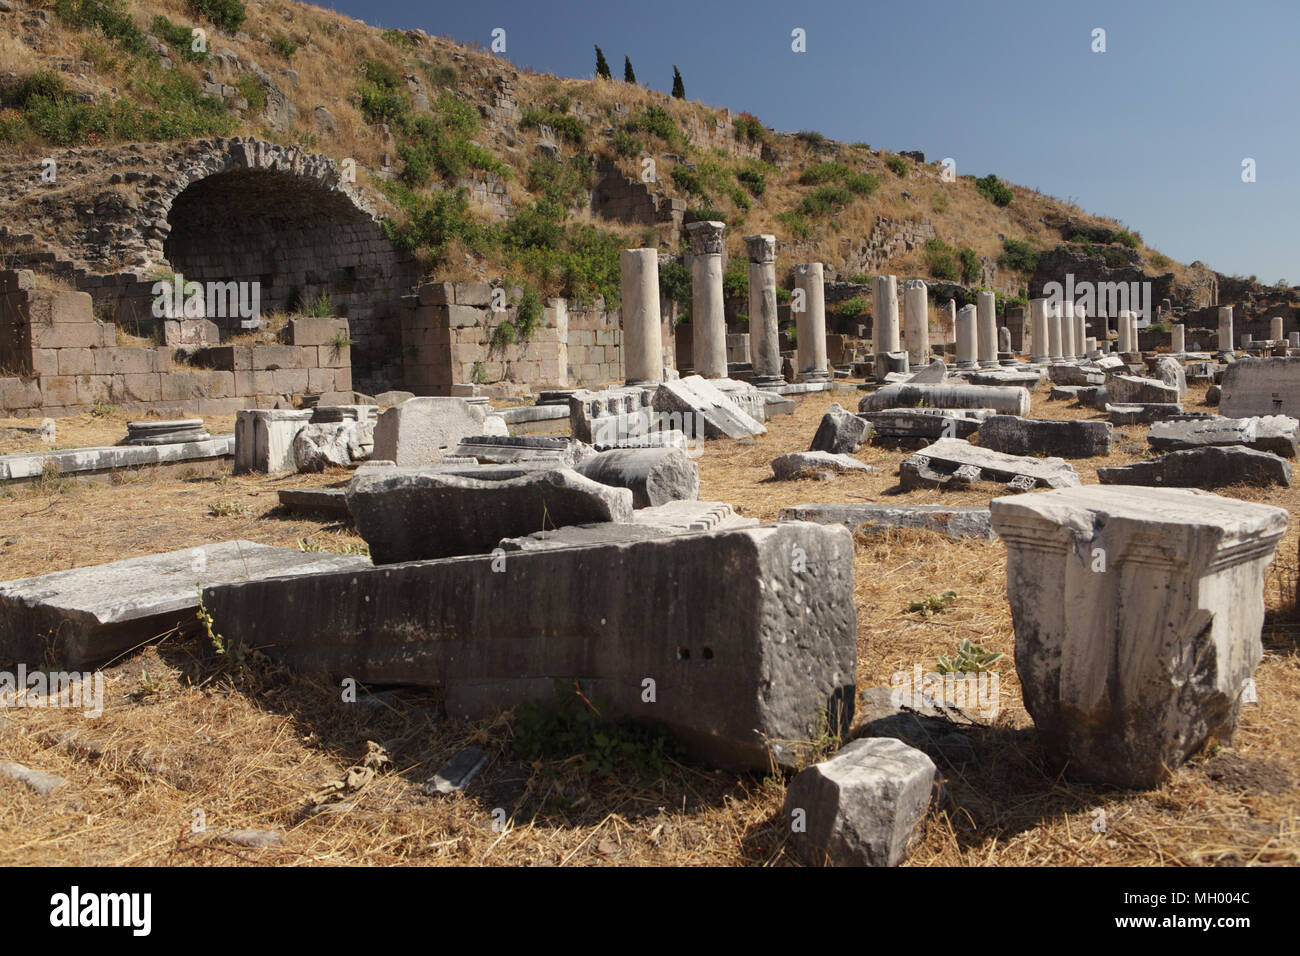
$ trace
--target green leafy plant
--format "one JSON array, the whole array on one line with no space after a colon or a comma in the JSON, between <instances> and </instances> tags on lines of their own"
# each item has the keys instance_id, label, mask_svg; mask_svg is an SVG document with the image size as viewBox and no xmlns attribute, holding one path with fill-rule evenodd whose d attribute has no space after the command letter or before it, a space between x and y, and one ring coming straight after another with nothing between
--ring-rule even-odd
<instances>
[{"instance_id":1,"label":"green leafy plant","mask_svg":"<svg viewBox=\"0 0 1300 956\"><path fill-rule=\"evenodd\" d=\"M992 173L984 177L974 180L977 191L992 203L1000 207L1004 207L1010 204L1013 198L1013 192Z\"/></svg>"},{"instance_id":2,"label":"green leafy plant","mask_svg":"<svg viewBox=\"0 0 1300 956\"><path fill-rule=\"evenodd\" d=\"M236 500L231 501L212 503L208 505L208 512L209 516L218 517L225 517L242 515L246 513L246 509L243 502Z\"/></svg>"},{"instance_id":3,"label":"green leafy plant","mask_svg":"<svg viewBox=\"0 0 1300 956\"><path fill-rule=\"evenodd\" d=\"M291 60L299 47L296 41L284 34L279 34L271 39L270 44L273 50L278 54L287 60Z\"/></svg>"},{"instance_id":4,"label":"green leafy plant","mask_svg":"<svg viewBox=\"0 0 1300 956\"><path fill-rule=\"evenodd\" d=\"M235 34L243 24L247 16L245 4L239 0L188 0L188 5L192 12L205 17L228 34Z\"/></svg>"},{"instance_id":5,"label":"green leafy plant","mask_svg":"<svg viewBox=\"0 0 1300 956\"><path fill-rule=\"evenodd\" d=\"M1039 252L1029 242L1012 238L1006 238L1003 243L1005 251L999 256L998 265L1004 268L1026 273L1032 273L1037 266L1039 258Z\"/></svg>"},{"instance_id":6,"label":"green leafy plant","mask_svg":"<svg viewBox=\"0 0 1300 956\"><path fill-rule=\"evenodd\" d=\"M906 176L909 168L907 161L904 157L895 155L886 159L886 166L893 172L901 178Z\"/></svg>"},{"instance_id":7,"label":"green leafy plant","mask_svg":"<svg viewBox=\"0 0 1300 956\"><path fill-rule=\"evenodd\" d=\"M956 654L951 656L940 655L936 660L936 671L941 674L975 673L991 670L993 665L1004 657L1004 653L988 651L972 644L969 639L963 639L960 643Z\"/></svg>"},{"instance_id":8,"label":"green leafy plant","mask_svg":"<svg viewBox=\"0 0 1300 956\"><path fill-rule=\"evenodd\" d=\"M182 58L188 62L200 63L208 61L207 50L195 50L192 29L180 25L174 24L165 16L159 14L154 17L151 23L152 32Z\"/></svg>"},{"instance_id":9,"label":"green leafy plant","mask_svg":"<svg viewBox=\"0 0 1300 956\"><path fill-rule=\"evenodd\" d=\"M908 602L907 608L909 612L922 614L926 618L941 612L951 605L958 598L955 591L946 591L939 595L931 595L920 600Z\"/></svg>"}]
</instances>

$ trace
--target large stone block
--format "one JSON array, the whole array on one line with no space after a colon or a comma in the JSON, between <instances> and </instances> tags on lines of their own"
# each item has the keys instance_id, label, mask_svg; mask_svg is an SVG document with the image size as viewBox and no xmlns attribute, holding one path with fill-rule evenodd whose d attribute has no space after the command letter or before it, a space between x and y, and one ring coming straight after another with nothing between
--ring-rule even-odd
<instances>
[{"instance_id":1,"label":"large stone block","mask_svg":"<svg viewBox=\"0 0 1300 956\"><path fill-rule=\"evenodd\" d=\"M871 430L870 423L847 411L837 403L833 403L823 417L810 445L810 451L822 451L834 454L853 454L868 440Z\"/></svg>"},{"instance_id":2,"label":"large stone block","mask_svg":"<svg viewBox=\"0 0 1300 956\"><path fill-rule=\"evenodd\" d=\"M855 532L874 533L904 528L934 531L955 539L970 538L991 540L996 537L991 528L989 508L974 506L912 505L886 505L867 503L821 503L799 505L781 509L778 521L810 521L822 524L843 524Z\"/></svg>"},{"instance_id":3,"label":"large stone block","mask_svg":"<svg viewBox=\"0 0 1300 956\"><path fill-rule=\"evenodd\" d=\"M1108 402L1122 404L1178 403L1181 397L1178 387L1174 385L1168 385L1159 380L1127 375L1115 375L1106 384L1106 398Z\"/></svg>"},{"instance_id":4,"label":"large stone block","mask_svg":"<svg viewBox=\"0 0 1300 956\"><path fill-rule=\"evenodd\" d=\"M1207 489L1237 485L1269 486L1274 484L1289 487L1292 481L1292 470L1289 462L1271 453L1255 451L1241 446L1214 447L1210 446L1174 452L1126 466L1099 468L1096 475L1102 485L1133 485Z\"/></svg>"},{"instance_id":5,"label":"large stone block","mask_svg":"<svg viewBox=\"0 0 1300 956\"><path fill-rule=\"evenodd\" d=\"M893 383L863 397L859 404L859 413L888 409L923 406L935 409L991 409L999 413L1024 416L1029 413L1031 400L1029 391L1023 387L943 384L933 385L918 385L907 383Z\"/></svg>"},{"instance_id":6,"label":"large stone block","mask_svg":"<svg viewBox=\"0 0 1300 956\"><path fill-rule=\"evenodd\" d=\"M821 726L846 734L852 717L857 648L852 536L842 527L793 524L676 536L649 541L401 564L294 580L256 581L207 589L203 598L225 638L254 646L289 667L372 683L442 687L447 713L458 718L481 719L526 701L552 700L557 682L578 682L607 718L637 718L669 728L705 761L740 769L794 767Z\"/></svg>"},{"instance_id":7,"label":"large stone block","mask_svg":"<svg viewBox=\"0 0 1300 956\"><path fill-rule=\"evenodd\" d=\"M1240 360L1229 364L1223 374L1221 385L1220 412L1227 417L1240 418L1280 414L1300 419L1300 356Z\"/></svg>"},{"instance_id":8,"label":"large stone block","mask_svg":"<svg viewBox=\"0 0 1300 956\"><path fill-rule=\"evenodd\" d=\"M633 507L638 509L662 505L671 501L698 499L699 475L697 464L678 448L631 448L608 450L582 460L574 468L579 474L599 483L630 490L633 494Z\"/></svg>"},{"instance_id":9,"label":"large stone block","mask_svg":"<svg viewBox=\"0 0 1300 956\"><path fill-rule=\"evenodd\" d=\"M261 577L309 574L324 570L352 570L371 567L368 559L312 553L242 541L229 541L0 583L0 663L42 664L49 660L66 669L93 667L177 627L193 626L198 602L198 585L257 579Z\"/></svg>"},{"instance_id":10,"label":"large stone block","mask_svg":"<svg viewBox=\"0 0 1300 956\"><path fill-rule=\"evenodd\" d=\"M271 474L297 469L293 446L295 436L312 418L311 410L244 409L236 412L235 431L235 473L256 471Z\"/></svg>"},{"instance_id":11,"label":"large stone block","mask_svg":"<svg viewBox=\"0 0 1300 956\"><path fill-rule=\"evenodd\" d=\"M1211 740L1231 741L1244 686L1261 660L1264 572L1287 525L1286 511L1189 490L1089 486L992 500L993 526L1008 545L1007 587L1016 637L1015 661L1026 704L1047 754L1069 774L1085 780L1126 787L1153 787Z\"/></svg>"},{"instance_id":12,"label":"large stone block","mask_svg":"<svg viewBox=\"0 0 1300 956\"><path fill-rule=\"evenodd\" d=\"M908 439L919 438L932 440L944 437L966 438L978 429L981 422L996 414L990 409L893 408L874 411L859 412L858 416L871 424L874 439Z\"/></svg>"},{"instance_id":13,"label":"large stone block","mask_svg":"<svg viewBox=\"0 0 1300 956\"><path fill-rule=\"evenodd\" d=\"M1159 421L1153 424L1148 434L1148 443L1154 448L1164 451L1175 451L1201 447L1241 445L1259 451L1267 451L1288 458L1295 458L1297 454L1297 432L1300 427L1300 422L1286 415L1239 419L1216 417L1206 419L1185 421Z\"/></svg>"},{"instance_id":14,"label":"large stone block","mask_svg":"<svg viewBox=\"0 0 1300 956\"><path fill-rule=\"evenodd\" d=\"M802 860L811 865L860 866L895 866L902 862L915 829L924 816L933 794L936 766L926 754L893 738L856 739L828 760L810 766L794 777L787 791L782 818L788 823L797 819L804 826L792 828L791 843Z\"/></svg>"},{"instance_id":15,"label":"large stone block","mask_svg":"<svg viewBox=\"0 0 1300 956\"><path fill-rule=\"evenodd\" d=\"M766 433L766 427L745 411L718 387L717 383L695 374L676 381L668 381L661 384L654 394L654 410L682 417L680 425L674 420L672 427L692 437L717 438L746 438ZM762 410L765 406L760 404L758 414L766 414Z\"/></svg>"},{"instance_id":16,"label":"large stone block","mask_svg":"<svg viewBox=\"0 0 1300 956\"><path fill-rule=\"evenodd\" d=\"M419 468L373 465L360 468L348 487L348 504L359 532L369 545L373 562L380 564L489 552L504 538L521 536L568 525L608 521L631 521L633 491L598 483L567 469L539 470L499 480L442 473Z\"/></svg>"},{"instance_id":17,"label":"large stone block","mask_svg":"<svg viewBox=\"0 0 1300 956\"><path fill-rule=\"evenodd\" d=\"M1108 422L1073 420L1031 419L997 414L980 424L978 439L980 446L1011 455L1050 455L1062 458L1082 458L1110 455L1114 427Z\"/></svg>"},{"instance_id":18,"label":"large stone block","mask_svg":"<svg viewBox=\"0 0 1300 956\"><path fill-rule=\"evenodd\" d=\"M1075 469L1060 457L1041 458L1009 455L973 445L964 440L944 438L904 460L900 465L900 482L905 491L941 487L957 487L949 480L956 476L961 486L977 480L1010 482L1022 476L1034 487L1062 488L1080 485L1080 480Z\"/></svg>"},{"instance_id":19,"label":"large stone block","mask_svg":"<svg viewBox=\"0 0 1300 956\"><path fill-rule=\"evenodd\" d=\"M460 398L438 397L419 397L405 401L384 411L379 417L375 432L375 445L372 457L376 461L391 461L400 466L410 466L437 463L464 438L483 433L484 411Z\"/></svg>"}]
</instances>

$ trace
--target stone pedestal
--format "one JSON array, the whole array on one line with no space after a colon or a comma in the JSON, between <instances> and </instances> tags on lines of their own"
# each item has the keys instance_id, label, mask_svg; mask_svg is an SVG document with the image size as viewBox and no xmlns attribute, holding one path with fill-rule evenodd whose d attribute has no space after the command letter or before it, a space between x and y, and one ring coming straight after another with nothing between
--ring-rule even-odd
<instances>
[{"instance_id":1,"label":"stone pedestal","mask_svg":"<svg viewBox=\"0 0 1300 956\"><path fill-rule=\"evenodd\" d=\"M996 367L998 363L997 346L996 301L994 293L982 291L977 294L978 363L981 368Z\"/></svg>"},{"instance_id":2,"label":"stone pedestal","mask_svg":"<svg viewBox=\"0 0 1300 956\"><path fill-rule=\"evenodd\" d=\"M970 369L976 367L978 351L976 326L977 322L976 309L972 304L964 307L957 314L955 325L956 331L956 364L958 369Z\"/></svg>"},{"instance_id":3,"label":"stone pedestal","mask_svg":"<svg viewBox=\"0 0 1300 956\"><path fill-rule=\"evenodd\" d=\"M1284 326L1284 319L1279 316L1271 318L1270 323L1270 339L1273 341L1280 341L1285 338L1283 330Z\"/></svg>"},{"instance_id":4,"label":"stone pedestal","mask_svg":"<svg viewBox=\"0 0 1300 956\"><path fill-rule=\"evenodd\" d=\"M658 270L658 251L653 248L622 250L620 258L622 304L621 308L625 372L627 385L658 384L663 378L663 358Z\"/></svg>"},{"instance_id":5,"label":"stone pedestal","mask_svg":"<svg viewBox=\"0 0 1300 956\"><path fill-rule=\"evenodd\" d=\"M1062 324L1060 303L1051 303L1048 309L1047 317L1048 335L1049 359L1053 362L1059 362L1063 360Z\"/></svg>"},{"instance_id":6,"label":"stone pedestal","mask_svg":"<svg viewBox=\"0 0 1300 956\"><path fill-rule=\"evenodd\" d=\"M1072 777L1122 787L1155 787L1209 741L1231 741L1244 687L1261 659L1265 572L1288 523L1283 509L1225 498L1197 490L1091 485L995 499L990 503L993 527L1007 545L1007 586L1016 638L1015 662L1025 702L1045 751Z\"/></svg>"},{"instance_id":7,"label":"stone pedestal","mask_svg":"<svg viewBox=\"0 0 1300 956\"><path fill-rule=\"evenodd\" d=\"M795 291L803 290L802 307L794 310L796 325L797 353L797 380L801 382L827 381L830 377L827 363L825 319L823 264L816 262L795 266Z\"/></svg>"},{"instance_id":8,"label":"stone pedestal","mask_svg":"<svg viewBox=\"0 0 1300 956\"><path fill-rule=\"evenodd\" d=\"M1231 353L1234 349L1233 312L1233 306L1219 307L1218 319L1218 345L1220 353Z\"/></svg>"},{"instance_id":9,"label":"stone pedestal","mask_svg":"<svg viewBox=\"0 0 1300 956\"><path fill-rule=\"evenodd\" d=\"M778 327L775 266L776 240L774 235L758 234L744 237L748 256L750 332L753 373L752 384L759 387L776 387L784 384Z\"/></svg>"},{"instance_id":10,"label":"stone pedestal","mask_svg":"<svg viewBox=\"0 0 1300 956\"><path fill-rule=\"evenodd\" d=\"M873 284L873 352L876 362L877 378L883 377L883 370L887 363L880 357L888 353L899 351L899 324L896 277L891 275L875 277Z\"/></svg>"},{"instance_id":11,"label":"stone pedestal","mask_svg":"<svg viewBox=\"0 0 1300 956\"><path fill-rule=\"evenodd\" d=\"M1174 324L1171 329L1171 352L1175 354L1181 354L1185 352L1185 327L1181 324Z\"/></svg>"},{"instance_id":12,"label":"stone pedestal","mask_svg":"<svg viewBox=\"0 0 1300 956\"><path fill-rule=\"evenodd\" d=\"M722 260L724 223L716 221L700 221L687 225L692 251L692 298L691 321L693 328L692 350L696 373L707 378L727 378L726 333Z\"/></svg>"},{"instance_id":13,"label":"stone pedestal","mask_svg":"<svg viewBox=\"0 0 1300 956\"><path fill-rule=\"evenodd\" d=\"M1046 363L1048 359L1049 336L1048 331L1047 301L1044 297L1030 300L1031 363Z\"/></svg>"},{"instance_id":14,"label":"stone pedestal","mask_svg":"<svg viewBox=\"0 0 1300 956\"><path fill-rule=\"evenodd\" d=\"M927 285L922 280L909 280L904 286L904 331L910 366L915 368L923 366L928 363L930 350L929 341Z\"/></svg>"},{"instance_id":15,"label":"stone pedestal","mask_svg":"<svg viewBox=\"0 0 1300 956\"><path fill-rule=\"evenodd\" d=\"M1289 346L1293 348L1300 348L1300 331L1291 332L1288 337Z\"/></svg>"}]
</instances>

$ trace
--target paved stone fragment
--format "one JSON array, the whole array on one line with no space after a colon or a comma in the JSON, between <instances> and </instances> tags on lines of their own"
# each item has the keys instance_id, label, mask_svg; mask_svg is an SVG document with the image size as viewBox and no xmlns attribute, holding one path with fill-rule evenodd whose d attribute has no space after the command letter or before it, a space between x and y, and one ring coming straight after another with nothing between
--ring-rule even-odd
<instances>
[{"instance_id":1,"label":"paved stone fragment","mask_svg":"<svg viewBox=\"0 0 1300 956\"><path fill-rule=\"evenodd\" d=\"M323 513L350 518L346 500L346 490L342 488L301 488L299 489L280 489L277 493L280 505L291 511L298 513Z\"/></svg>"},{"instance_id":2,"label":"paved stone fragment","mask_svg":"<svg viewBox=\"0 0 1300 956\"><path fill-rule=\"evenodd\" d=\"M992 409L1003 414L1028 415L1030 407L1030 392L1022 387L943 384L939 385L917 385L906 383L887 385L863 397L859 404L859 412L865 412L904 407L924 406L936 409Z\"/></svg>"},{"instance_id":3,"label":"paved stone fragment","mask_svg":"<svg viewBox=\"0 0 1300 956\"><path fill-rule=\"evenodd\" d=\"M992 500L993 525L1007 544L1007 590L1016 635L1015 666L1041 743L1054 762L1075 778L1123 787L1154 787L1212 739L1230 743L1245 684L1262 658L1261 629L1264 617L1264 574L1288 523L1285 510L1188 490L1090 486Z\"/></svg>"},{"instance_id":4,"label":"paved stone fragment","mask_svg":"<svg viewBox=\"0 0 1300 956\"><path fill-rule=\"evenodd\" d=\"M1106 371L1095 365L1055 364L1048 367L1048 373L1051 381L1055 384L1065 386L1095 386L1104 384L1106 380Z\"/></svg>"},{"instance_id":5,"label":"paved stone fragment","mask_svg":"<svg viewBox=\"0 0 1300 956\"><path fill-rule=\"evenodd\" d=\"M843 527L788 524L667 537L653 541L508 554L503 561L490 555L366 568L308 579L258 581L206 589L203 599L227 638L255 647L286 666L332 677L348 676L364 683L441 687L448 715L456 719L484 719L526 701L553 701L557 682L571 687L574 679L608 719L633 717L665 726L702 760L731 769L794 767L821 732L846 734L852 719L858 636L854 598L852 537ZM646 677L655 680L655 704L644 700Z\"/></svg>"},{"instance_id":6,"label":"paved stone fragment","mask_svg":"<svg viewBox=\"0 0 1300 956\"><path fill-rule=\"evenodd\" d=\"M1134 485L1208 489L1238 485L1290 487L1292 479L1291 466L1287 461L1274 454L1256 451L1240 446L1216 447L1212 446L1168 453L1153 459L1119 467L1099 468L1097 474L1099 483L1109 485Z\"/></svg>"},{"instance_id":7,"label":"paved stone fragment","mask_svg":"<svg viewBox=\"0 0 1300 956\"><path fill-rule=\"evenodd\" d=\"M914 438L935 439L943 437L965 438L974 433L982 422L996 413L990 409L895 408L875 411L859 412L858 416L871 424L873 439L903 439Z\"/></svg>"},{"instance_id":8,"label":"paved stone fragment","mask_svg":"<svg viewBox=\"0 0 1300 956\"><path fill-rule=\"evenodd\" d=\"M1182 405L1167 403L1128 404L1106 403L1105 410L1109 415L1111 423L1117 425L1147 424L1183 414Z\"/></svg>"},{"instance_id":9,"label":"paved stone fragment","mask_svg":"<svg viewBox=\"0 0 1300 956\"><path fill-rule=\"evenodd\" d=\"M1168 385L1159 380L1128 375L1115 375L1106 383L1106 401L1119 404L1170 403L1178 403L1181 397L1177 387Z\"/></svg>"},{"instance_id":10,"label":"paved stone fragment","mask_svg":"<svg viewBox=\"0 0 1300 956\"><path fill-rule=\"evenodd\" d=\"M766 433L766 427L745 411L730 397L718 388L717 383L693 374L679 380L663 382L654 393L654 410L680 416L680 421L673 419L671 426L691 436L709 438L741 438L752 437ZM766 406L760 397L759 414L765 414L761 409Z\"/></svg>"},{"instance_id":11,"label":"paved stone fragment","mask_svg":"<svg viewBox=\"0 0 1300 956\"><path fill-rule=\"evenodd\" d=\"M521 537L503 539L498 546L505 551L537 550L643 541L681 534L755 526L758 519L739 517L728 503L679 500L636 510L630 523L606 523L575 525Z\"/></svg>"},{"instance_id":12,"label":"paved stone fragment","mask_svg":"<svg viewBox=\"0 0 1300 956\"><path fill-rule=\"evenodd\" d=\"M43 663L48 651L55 663L70 670L96 665L176 627L194 625L199 583L215 583L269 576L297 575L369 566L368 558L312 553L242 541L231 541L123 560L0 583L0 663Z\"/></svg>"},{"instance_id":13,"label":"paved stone fragment","mask_svg":"<svg viewBox=\"0 0 1300 956\"><path fill-rule=\"evenodd\" d=\"M1300 421L1286 416L1267 416L1255 418L1234 419L1218 417L1200 420L1155 422L1148 433L1148 443L1159 451L1175 451L1201 447L1241 445L1259 451L1268 451L1283 457L1295 459L1297 452L1297 432L1300 427Z\"/></svg>"},{"instance_id":14,"label":"paved stone fragment","mask_svg":"<svg viewBox=\"0 0 1300 956\"><path fill-rule=\"evenodd\" d=\"M369 546L373 563L382 564L490 552L502 538L519 536L566 525L608 521L631 521L633 492L601 484L567 469L542 470L497 480L440 473L428 469L370 465L358 470L347 490L347 502L359 533Z\"/></svg>"},{"instance_id":15,"label":"paved stone fragment","mask_svg":"<svg viewBox=\"0 0 1300 956\"><path fill-rule=\"evenodd\" d=\"M390 461L400 466L434 464L440 461L464 438L485 433L486 415L483 410L459 398L439 397L420 397L411 399L382 412L375 428L372 459L376 461Z\"/></svg>"},{"instance_id":16,"label":"paved stone fragment","mask_svg":"<svg viewBox=\"0 0 1300 956\"><path fill-rule=\"evenodd\" d=\"M47 796L60 787L66 785L67 781L63 778L53 774L32 769L14 762L0 761L0 775L24 785L41 796Z\"/></svg>"},{"instance_id":17,"label":"paved stone fragment","mask_svg":"<svg viewBox=\"0 0 1300 956\"><path fill-rule=\"evenodd\" d=\"M933 761L922 752L892 738L862 738L849 743L831 758L801 771L789 784L782 816L787 822L798 817L803 826L792 830L791 841L797 853L807 864L845 866L895 866L902 862L915 829L924 816L932 796L936 770Z\"/></svg>"}]
</instances>

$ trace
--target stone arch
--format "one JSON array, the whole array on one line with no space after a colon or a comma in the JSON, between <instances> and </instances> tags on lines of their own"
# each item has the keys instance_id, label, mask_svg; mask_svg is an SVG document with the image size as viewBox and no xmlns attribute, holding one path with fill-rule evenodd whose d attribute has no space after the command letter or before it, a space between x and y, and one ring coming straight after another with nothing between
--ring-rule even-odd
<instances>
[{"instance_id":1,"label":"stone arch","mask_svg":"<svg viewBox=\"0 0 1300 956\"><path fill-rule=\"evenodd\" d=\"M331 158L249 138L198 142L177 158L158 199L146 207L152 219L144 234L160 243L164 264L192 281L258 282L261 311L285 310L323 294L329 296L336 314L348 317L355 346L353 364L363 382L390 362L400 365L400 301L419 276L413 261L389 242L375 213ZM223 325L223 335L238 332L236 319Z\"/></svg>"}]
</instances>

